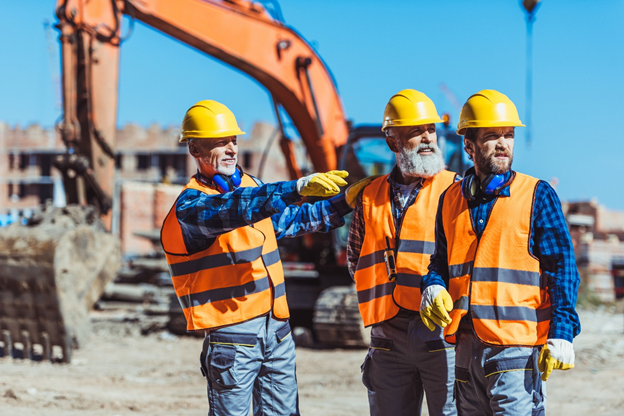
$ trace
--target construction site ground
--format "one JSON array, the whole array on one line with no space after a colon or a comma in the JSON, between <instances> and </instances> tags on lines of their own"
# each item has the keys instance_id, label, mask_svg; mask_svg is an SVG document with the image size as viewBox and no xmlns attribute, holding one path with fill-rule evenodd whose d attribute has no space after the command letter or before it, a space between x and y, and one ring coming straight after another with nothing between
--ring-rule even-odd
<instances>
[{"instance_id":1,"label":"construction site ground","mask_svg":"<svg viewBox=\"0 0 624 416\"><path fill-rule=\"evenodd\" d=\"M26 415L70 416L77 415L203 415L208 411L205 383L199 371L198 358L202 339L190 337L177 337L165 331L150 331L140 319L129 320L115 312L92 312L93 328L89 342L84 348L75 351L70 365L55 364L0 358L0 412L3 416ZM554 372L547 384L548 414L568 416L598 414L603 416L624 414L624 315L619 311L603 309L581 310L582 334L575 339L576 368L566 372ZM341 349L297 348L297 374L300 391L300 408L303 415L343 416L368 414L367 393L360 380L360 366L366 353L365 349Z\"/></svg>"}]
</instances>

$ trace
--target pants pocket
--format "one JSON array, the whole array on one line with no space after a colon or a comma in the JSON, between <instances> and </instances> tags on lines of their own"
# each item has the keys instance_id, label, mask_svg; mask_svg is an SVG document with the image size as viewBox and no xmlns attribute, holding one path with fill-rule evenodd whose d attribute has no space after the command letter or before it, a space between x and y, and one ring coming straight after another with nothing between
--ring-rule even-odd
<instances>
[{"instance_id":1,"label":"pants pocket","mask_svg":"<svg viewBox=\"0 0 624 416\"><path fill-rule=\"evenodd\" d=\"M367 354L363 363L361 366L362 380L362 382L366 388L370 391L372 391L370 372L371 363L370 362L372 353L375 351L371 349Z\"/></svg>"},{"instance_id":2,"label":"pants pocket","mask_svg":"<svg viewBox=\"0 0 624 416\"><path fill-rule=\"evenodd\" d=\"M453 387L453 399L455 402L459 394L459 390L463 388L470 381L470 377L469 370L465 368L457 367L456 365L455 370L455 379Z\"/></svg>"},{"instance_id":3,"label":"pants pocket","mask_svg":"<svg viewBox=\"0 0 624 416\"><path fill-rule=\"evenodd\" d=\"M277 339L278 343L279 341L280 343L290 335L292 331L288 321L287 323L286 321L285 325L280 328L275 332Z\"/></svg>"},{"instance_id":4,"label":"pants pocket","mask_svg":"<svg viewBox=\"0 0 624 416\"><path fill-rule=\"evenodd\" d=\"M232 388L238 384L236 369L236 346L232 345L227 345L217 344L212 346L209 357L208 375L211 381L224 388Z\"/></svg>"},{"instance_id":5,"label":"pants pocket","mask_svg":"<svg viewBox=\"0 0 624 416\"><path fill-rule=\"evenodd\" d=\"M454 345L449 343L442 339L435 339L437 340L426 341L426 345L429 353L439 352L442 351L452 350L456 347Z\"/></svg>"}]
</instances>

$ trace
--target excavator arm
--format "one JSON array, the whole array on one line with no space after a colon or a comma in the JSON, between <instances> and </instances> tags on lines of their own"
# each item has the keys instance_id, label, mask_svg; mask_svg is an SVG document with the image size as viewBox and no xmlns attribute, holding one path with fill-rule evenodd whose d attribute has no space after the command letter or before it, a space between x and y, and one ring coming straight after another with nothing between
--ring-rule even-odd
<instances>
[{"instance_id":1,"label":"excavator arm","mask_svg":"<svg viewBox=\"0 0 624 416\"><path fill-rule=\"evenodd\" d=\"M319 56L298 33L273 17L261 3L241 0L58 0L57 11L62 49L63 91L63 118L59 127L69 152L58 158L56 165L63 173L68 202L93 205L106 215L111 205L113 183L119 54L122 15L126 14L251 76L271 93L279 119L279 105L286 111L300 134L315 169L323 172L337 167L337 149L347 142L348 127L341 101L330 73ZM281 145L292 179L301 175L289 143L283 140Z\"/></svg>"}]
</instances>

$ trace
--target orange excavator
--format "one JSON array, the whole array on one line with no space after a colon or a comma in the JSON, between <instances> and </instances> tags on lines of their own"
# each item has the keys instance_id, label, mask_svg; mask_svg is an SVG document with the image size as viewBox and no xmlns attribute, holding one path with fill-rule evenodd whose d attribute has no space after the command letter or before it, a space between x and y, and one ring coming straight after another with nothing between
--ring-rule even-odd
<instances>
[{"instance_id":1,"label":"orange excavator","mask_svg":"<svg viewBox=\"0 0 624 416\"><path fill-rule=\"evenodd\" d=\"M120 263L119 242L110 234L113 191L119 57L123 15L142 22L247 74L267 89L272 98L282 135L280 143L292 179L300 177L301 171L294 156L293 145L284 132L280 108L287 113L300 136L316 172L336 169L340 162L351 172L351 182L372 173L380 173L378 163L373 163L374 172L359 165L354 144L361 138L381 137L379 126L366 126L350 129L335 84L327 67L310 45L293 29L284 24L276 1L220 0L58 0L56 11L61 42L63 115L58 127L68 152L57 157L54 165L62 172L68 207L61 209L49 207L42 216L26 225L8 226L0 237L0 353L70 362L72 349L84 343L88 334L88 312L103 291L104 285L113 278ZM308 267L293 266L286 274L292 277L287 285L291 309L313 320L317 337L322 341L343 345L366 344L366 336L357 311L357 297L345 267L344 250L346 239L343 234L301 244L312 257L294 256L294 261L317 265L312 276Z\"/></svg>"}]
</instances>

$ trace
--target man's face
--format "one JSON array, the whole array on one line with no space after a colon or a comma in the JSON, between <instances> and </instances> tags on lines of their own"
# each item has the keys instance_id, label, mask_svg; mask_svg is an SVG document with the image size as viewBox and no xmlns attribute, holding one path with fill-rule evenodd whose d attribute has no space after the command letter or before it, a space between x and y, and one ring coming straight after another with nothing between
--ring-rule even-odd
<instances>
[{"instance_id":1,"label":"man's face","mask_svg":"<svg viewBox=\"0 0 624 416\"><path fill-rule=\"evenodd\" d=\"M445 164L441 151L437 145L437 137L435 124L425 124L427 125L411 126L391 127L386 138L386 142L389 147L397 156L397 164L403 175L415 177L430 177L435 175L445 168Z\"/></svg>"},{"instance_id":2,"label":"man's face","mask_svg":"<svg viewBox=\"0 0 624 416\"><path fill-rule=\"evenodd\" d=\"M478 128L476 140L472 143L469 139L464 139L464 143L468 152L473 159L477 173L486 175L491 174L503 174L511 169L513 158L514 136L514 127L495 127L491 128Z\"/></svg>"},{"instance_id":3,"label":"man's face","mask_svg":"<svg viewBox=\"0 0 624 416\"><path fill-rule=\"evenodd\" d=\"M223 175L230 176L235 172L237 161L237 157L238 149L236 136L220 138L193 139L189 146L189 153L196 159L200 173L205 176L212 177L218 173Z\"/></svg>"}]
</instances>

